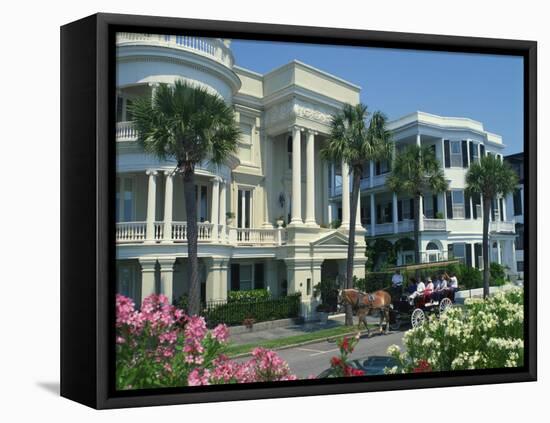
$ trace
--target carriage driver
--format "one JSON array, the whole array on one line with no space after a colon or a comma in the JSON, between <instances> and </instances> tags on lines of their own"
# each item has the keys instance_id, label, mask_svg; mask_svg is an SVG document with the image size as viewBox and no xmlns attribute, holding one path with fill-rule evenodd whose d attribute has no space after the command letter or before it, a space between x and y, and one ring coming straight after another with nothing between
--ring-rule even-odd
<instances>
[{"instance_id":1,"label":"carriage driver","mask_svg":"<svg viewBox=\"0 0 550 423\"><path fill-rule=\"evenodd\" d=\"M403 277L400 273L400 269L396 269L395 272L392 277L392 297L396 298L394 297L400 298L402 294L403 284Z\"/></svg>"}]
</instances>

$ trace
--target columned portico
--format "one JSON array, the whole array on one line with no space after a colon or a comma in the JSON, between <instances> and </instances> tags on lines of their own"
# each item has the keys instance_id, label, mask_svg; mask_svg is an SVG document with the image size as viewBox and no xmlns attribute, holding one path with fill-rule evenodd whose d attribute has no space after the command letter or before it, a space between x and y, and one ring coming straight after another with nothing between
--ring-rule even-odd
<instances>
[{"instance_id":1,"label":"columned portico","mask_svg":"<svg viewBox=\"0 0 550 423\"><path fill-rule=\"evenodd\" d=\"M290 225L297 226L303 225L301 210L301 128L295 125L292 129L292 194L291 217Z\"/></svg>"},{"instance_id":2,"label":"columned portico","mask_svg":"<svg viewBox=\"0 0 550 423\"><path fill-rule=\"evenodd\" d=\"M348 164L343 160L341 165L342 173L342 217L341 228L345 229L349 229L350 223L350 206L349 183L349 168Z\"/></svg>"},{"instance_id":3,"label":"columned portico","mask_svg":"<svg viewBox=\"0 0 550 423\"><path fill-rule=\"evenodd\" d=\"M307 130L306 155L306 167L307 171L306 178L306 215L305 224L308 226L314 227L318 226L315 217L315 168L314 145L314 141L316 133L311 130Z\"/></svg>"}]
</instances>

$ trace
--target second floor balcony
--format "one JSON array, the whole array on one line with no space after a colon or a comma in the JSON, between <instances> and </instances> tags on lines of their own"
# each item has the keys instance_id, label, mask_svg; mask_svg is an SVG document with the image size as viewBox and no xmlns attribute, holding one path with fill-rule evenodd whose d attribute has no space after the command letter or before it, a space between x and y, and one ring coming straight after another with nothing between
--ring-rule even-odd
<instances>
[{"instance_id":1,"label":"second floor balcony","mask_svg":"<svg viewBox=\"0 0 550 423\"><path fill-rule=\"evenodd\" d=\"M240 228L200 221L197 225L198 243L213 243L223 245L243 245L278 246L286 244L286 230L282 228ZM116 222L116 244L157 243L186 243L188 239L188 227L187 222L179 222L175 221L168 223L158 221L148 225L147 221L139 221L135 222Z\"/></svg>"}]
</instances>

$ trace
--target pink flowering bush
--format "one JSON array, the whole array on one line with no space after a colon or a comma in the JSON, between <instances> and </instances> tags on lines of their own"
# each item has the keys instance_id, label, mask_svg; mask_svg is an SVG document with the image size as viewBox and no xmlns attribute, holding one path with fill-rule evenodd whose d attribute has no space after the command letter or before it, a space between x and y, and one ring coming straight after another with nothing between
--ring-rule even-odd
<instances>
[{"instance_id":1,"label":"pink flowering bush","mask_svg":"<svg viewBox=\"0 0 550 423\"><path fill-rule=\"evenodd\" d=\"M193 386L227 383L238 383L291 380L296 379L290 372L287 364L275 352L260 348L255 349L250 360L240 364L229 359L224 353L230 334L226 325L221 324L208 331L204 318L199 316L188 316L181 310L169 304L167 296L154 294L144 299L141 309L136 311L134 301L122 295L116 295L116 373L117 389L137 389L158 387Z\"/></svg>"}]
</instances>

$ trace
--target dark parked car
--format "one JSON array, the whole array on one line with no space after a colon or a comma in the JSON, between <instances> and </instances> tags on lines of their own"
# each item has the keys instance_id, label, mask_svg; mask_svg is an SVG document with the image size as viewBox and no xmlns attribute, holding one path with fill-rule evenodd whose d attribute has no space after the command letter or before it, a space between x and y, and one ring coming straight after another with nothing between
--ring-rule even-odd
<instances>
[{"instance_id":1,"label":"dark parked car","mask_svg":"<svg viewBox=\"0 0 550 423\"><path fill-rule=\"evenodd\" d=\"M370 356L366 358L357 359L350 361L350 365L353 367L364 371L366 376L379 375L383 375L385 367L390 368L397 365L397 361L393 357L385 356ZM325 370L318 375L318 378L322 378L333 377L331 368Z\"/></svg>"}]
</instances>

